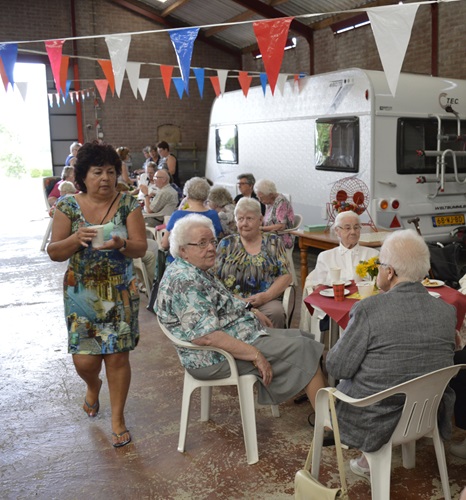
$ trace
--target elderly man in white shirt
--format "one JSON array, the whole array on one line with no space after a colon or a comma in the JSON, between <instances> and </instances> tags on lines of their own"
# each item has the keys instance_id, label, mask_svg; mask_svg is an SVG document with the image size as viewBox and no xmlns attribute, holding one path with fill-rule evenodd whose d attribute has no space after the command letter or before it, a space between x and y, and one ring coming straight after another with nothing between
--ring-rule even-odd
<instances>
[{"instance_id":1,"label":"elderly man in white shirt","mask_svg":"<svg viewBox=\"0 0 466 500\"><path fill-rule=\"evenodd\" d=\"M361 230L361 225L359 217L354 211L340 212L336 217L333 228L340 242L340 246L322 252L318 255L315 269L308 275L303 292L303 299L319 284L331 285L329 273L331 268L341 268L341 279L345 281L361 279L356 274L355 270L357 265L360 261L366 261L371 258L378 255L378 251L372 248L360 246L359 241ZM311 331L311 317L303 301L301 308L300 330ZM318 316L324 317L325 313L321 312Z\"/></svg>"}]
</instances>

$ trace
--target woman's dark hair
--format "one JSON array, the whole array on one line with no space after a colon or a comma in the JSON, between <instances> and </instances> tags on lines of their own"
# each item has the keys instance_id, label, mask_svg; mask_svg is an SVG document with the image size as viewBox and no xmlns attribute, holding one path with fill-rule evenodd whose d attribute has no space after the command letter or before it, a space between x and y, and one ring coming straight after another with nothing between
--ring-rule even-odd
<instances>
[{"instance_id":1,"label":"woman's dark hair","mask_svg":"<svg viewBox=\"0 0 466 500\"><path fill-rule=\"evenodd\" d=\"M76 163L74 167L75 173L75 182L78 188L83 192L88 192L84 182L84 181L90 168L94 166L101 166L110 165L115 167L117 176L120 176L122 171L122 163L120 158L113 146L106 144L101 144L96 141L89 143L85 143L78 151Z\"/></svg>"}]
</instances>

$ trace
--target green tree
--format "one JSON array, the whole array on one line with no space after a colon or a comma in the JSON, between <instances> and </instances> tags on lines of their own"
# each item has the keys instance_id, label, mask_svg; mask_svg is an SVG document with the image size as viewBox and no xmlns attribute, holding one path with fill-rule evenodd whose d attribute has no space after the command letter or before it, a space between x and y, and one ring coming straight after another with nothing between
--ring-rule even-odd
<instances>
[{"instance_id":1,"label":"green tree","mask_svg":"<svg viewBox=\"0 0 466 500\"><path fill-rule=\"evenodd\" d=\"M7 129L5 125L0 124L0 168L3 172L5 176L20 178L25 175L27 171L24 164L24 160L19 152L17 151L19 140L13 136L13 134Z\"/></svg>"}]
</instances>

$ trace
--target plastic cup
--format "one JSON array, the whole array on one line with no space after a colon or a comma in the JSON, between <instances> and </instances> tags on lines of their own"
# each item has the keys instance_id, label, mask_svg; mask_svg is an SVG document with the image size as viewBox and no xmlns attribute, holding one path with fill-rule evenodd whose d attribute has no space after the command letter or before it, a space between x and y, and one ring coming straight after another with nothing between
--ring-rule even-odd
<instances>
[{"instance_id":1,"label":"plastic cup","mask_svg":"<svg viewBox=\"0 0 466 500\"><path fill-rule=\"evenodd\" d=\"M334 297L335 301L342 301L344 300L345 284L343 281L336 281L338 282L333 282L332 285L334 293Z\"/></svg>"},{"instance_id":2,"label":"plastic cup","mask_svg":"<svg viewBox=\"0 0 466 500\"><path fill-rule=\"evenodd\" d=\"M374 288L374 286L372 282L360 282L357 284L358 290L358 292L361 298L362 299L366 298L372 295Z\"/></svg>"},{"instance_id":3,"label":"plastic cup","mask_svg":"<svg viewBox=\"0 0 466 500\"><path fill-rule=\"evenodd\" d=\"M341 268L337 267L332 267L334 268L330 268L329 272L330 278L330 283L337 282L339 282L341 278Z\"/></svg>"},{"instance_id":4,"label":"plastic cup","mask_svg":"<svg viewBox=\"0 0 466 500\"><path fill-rule=\"evenodd\" d=\"M92 247L97 248L102 247L104 244L104 225L95 225L91 228L97 230L97 234L92 240Z\"/></svg>"}]
</instances>

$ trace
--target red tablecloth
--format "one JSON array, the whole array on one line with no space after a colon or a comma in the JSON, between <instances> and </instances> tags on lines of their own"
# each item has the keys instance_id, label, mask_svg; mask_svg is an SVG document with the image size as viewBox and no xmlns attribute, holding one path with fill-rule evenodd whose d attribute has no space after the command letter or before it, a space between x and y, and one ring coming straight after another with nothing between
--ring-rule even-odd
<instances>
[{"instance_id":1,"label":"red tablecloth","mask_svg":"<svg viewBox=\"0 0 466 500\"><path fill-rule=\"evenodd\" d=\"M349 313L352 307L357 301L357 299L348 299L347 297L341 302L337 302L331 297L322 296L319 292L327 287L323 286L319 286L309 296L304 299L306 306L312 315L315 307L322 310L343 328L346 328L349 321ZM466 314L466 296L454 289L447 286L430 289L440 294L442 299L446 302L453 305L456 309L457 313L457 323L456 327L459 331L463 323L464 318ZM357 286L353 283L346 288L350 290L350 295L357 292Z\"/></svg>"}]
</instances>

